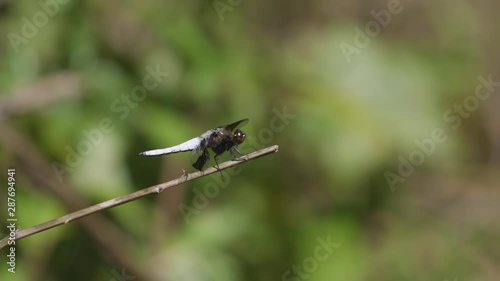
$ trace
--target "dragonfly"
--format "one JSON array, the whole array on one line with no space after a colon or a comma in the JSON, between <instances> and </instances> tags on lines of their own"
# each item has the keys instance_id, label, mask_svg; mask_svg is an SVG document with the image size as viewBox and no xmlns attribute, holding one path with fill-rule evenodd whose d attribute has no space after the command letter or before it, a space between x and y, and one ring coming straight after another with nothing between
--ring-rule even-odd
<instances>
[{"instance_id":1,"label":"dragonfly","mask_svg":"<svg viewBox=\"0 0 500 281\"><path fill-rule=\"evenodd\" d=\"M174 146L141 152L139 155L148 156L154 156L165 155L182 152L191 151L197 153L201 153L192 165L195 169L202 171L207 162L210 160L210 149L215 154L214 157L216 167L219 171L218 157L225 152L229 151L234 158L242 154L238 149L238 145L244 142L246 135L243 131L238 129L248 123L249 119L247 118L233 123L217 127L209 130L199 136Z\"/></svg>"}]
</instances>

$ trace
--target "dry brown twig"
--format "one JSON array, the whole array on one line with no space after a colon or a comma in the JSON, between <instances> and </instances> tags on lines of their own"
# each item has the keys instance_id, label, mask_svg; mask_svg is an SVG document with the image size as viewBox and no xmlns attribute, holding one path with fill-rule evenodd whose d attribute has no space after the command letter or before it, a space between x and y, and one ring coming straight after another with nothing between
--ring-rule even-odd
<instances>
[{"instance_id":1,"label":"dry brown twig","mask_svg":"<svg viewBox=\"0 0 500 281\"><path fill-rule=\"evenodd\" d=\"M188 174L187 173L176 179L163 183L142 189L138 191L100 203L71 213L56 219L29 228L21 229L17 229L16 236L16 240L24 238L70 222L98 212L130 202L152 194L158 194L164 190L181 184L219 171L214 166L203 171L200 171ZM237 159L232 160L219 164L219 169L223 170L243 163L278 151L278 145L274 145L251 153L243 156ZM0 240L0 249L4 248L7 244L9 236L7 236Z\"/></svg>"}]
</instances>

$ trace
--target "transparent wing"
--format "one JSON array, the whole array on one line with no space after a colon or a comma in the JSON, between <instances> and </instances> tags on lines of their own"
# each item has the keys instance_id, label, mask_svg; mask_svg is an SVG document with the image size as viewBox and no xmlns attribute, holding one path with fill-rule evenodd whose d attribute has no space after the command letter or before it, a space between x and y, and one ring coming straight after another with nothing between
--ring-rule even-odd
<instances>
[{"instance_id":1,"label":"transparent wing","mask_svg":"<svg viewBox=\"0 0 500 281\"><path fill-rule=\"evenodd\" d=\"M249 119L248 118L244 118L246 119L243 119L233 123L219 127L219 128L223 128L228 130L233 131L238 128L243 126L248 123Z\"/></svg>"},{"instance_id":2,"label":"transparent wing","mask_svg":"<svg viewBox=\"0 0 500 281\"><path fill-rule=\"evenodd\" d=\"M193 152L191 158L191 162L193 167L198 170L201 171L205 169L210 160L210 154L207 148L202 150L198 150Z\"/></svg>"},{"instance_id":3,"label":"transparent wing","mask_svg":"<svg viewBox=\"0 0 500 281\"><path fill-rule=\"evenodd\" d=\"M232 131L236 129L245 125L249 120L250 119L246 118L230 124L217 127L213 129L207 131L200 136L203 140L204 139L208 141L212 134L223 130L227 130ZM202 147L203 147L203 145L199 146Z\"/></svg>"}]
</instances>

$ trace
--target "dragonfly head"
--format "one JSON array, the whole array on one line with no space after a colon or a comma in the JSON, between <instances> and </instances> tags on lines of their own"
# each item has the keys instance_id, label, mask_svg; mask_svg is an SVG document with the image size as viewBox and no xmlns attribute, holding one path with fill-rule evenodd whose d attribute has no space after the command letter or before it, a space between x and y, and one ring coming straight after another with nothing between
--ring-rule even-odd
<instances>
[{"instance_id":1,"label":"dragonfly head","mask_svg":"<svg viewBox=\"0 0 500 281\"><path fill-rule=\"evenodd\" d=\"M234 134L234 138L235 142L239 144L243 143L244 139L245 141L246 135L243 131L242 131L238 129L236 130L235 130Z\"/></svg>"}]
</instances>

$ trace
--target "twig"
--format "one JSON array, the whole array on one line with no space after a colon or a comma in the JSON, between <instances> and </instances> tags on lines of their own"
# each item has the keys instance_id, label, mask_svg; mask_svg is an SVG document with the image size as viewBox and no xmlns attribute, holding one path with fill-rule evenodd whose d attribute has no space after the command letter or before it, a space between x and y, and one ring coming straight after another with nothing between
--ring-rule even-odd
<instances>
[{"instance_id":1,"label":"twig","mask_svg":"<svg viewBox=\"0 0 500 281\"><path fill-rule=\"evenodd\" d=\"M18 240L32 235L84 217L94 213L127 203L152 194L159 193L168 188L214 173L219 171L214 166L205 170L183 175L177 179L139 190L135 192L100 203L71 213L56 219L25 229L18 229L16 234L16 240ZM232 160L219 164L219 169L223 170L240 164L278 151L278 145L274 145L251 153L234 160ZM3 249L7 244L9 236L7 236L0 240L0 249Z\"/></svg>"},{"instance_id":2,"label":"twig","mask_svg":"<svg viewBox=\"0 0 500 281\"><path fill-rule=\"evenodd\" d=\"M51 162L40 150L30 137L28 137L20 131L12 126L8 120L4 119L0 115L0 141L6 148L7 153L13 155L11 156L13 163L22 170L23 180L31 182L27 186L40 191L47 192L59 200L58 202L62 205L70 212L76 211L90 206L85 197L68 181L64 182L57 178L51 166ZM109 261L116 266L127 268L127 272L135 276L138 280L149 281L155 280L151 275L149 271L143 269L128 253L136 251L137 243L121 228L109 218L99 213L94 214L94 215L78 221L82 229L95 244L98 252ZM59 101L51 99L52 104Z\"/></svg>"}]
</instances>

